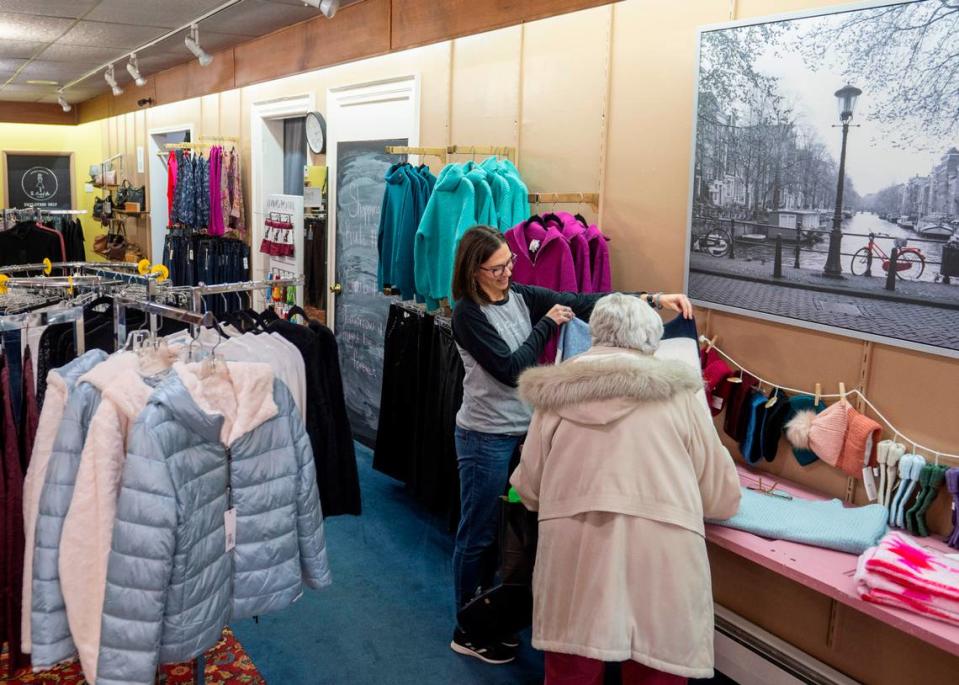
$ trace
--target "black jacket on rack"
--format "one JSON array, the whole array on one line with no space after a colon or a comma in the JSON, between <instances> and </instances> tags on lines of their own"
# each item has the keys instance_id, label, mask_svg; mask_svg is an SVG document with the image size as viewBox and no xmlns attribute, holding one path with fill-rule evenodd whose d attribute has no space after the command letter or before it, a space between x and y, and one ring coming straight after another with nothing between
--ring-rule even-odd
<instances>
[{"instance_id":1,"label":"black jacket on rack","mask_svg":"<svg viewBox=\"0 0 959 685\"><path fill-rule=\"evenodd\" d=\"M53 262L61 262L65 259L63 238L54 230L41 228L31 221L18 223L10 229L5 231L0 231L0 267L39 263L48 258Z\"/></svg>"},{"instance_id":2,"label":"black jacket on rack","mask_svg":"<svg viewBox=\"0 0 959 685\"><path fill-rule=\"evenodd\" d=\"M321 504L324 517L346 514L360 515L361 511L361 498L352 432L347 415L336 340L329 328L315 322L305 326L277 319L268 325L268 331L279 333L300 350L306 369L306 427L313 449Z\"/></svg>"}]
</instances>

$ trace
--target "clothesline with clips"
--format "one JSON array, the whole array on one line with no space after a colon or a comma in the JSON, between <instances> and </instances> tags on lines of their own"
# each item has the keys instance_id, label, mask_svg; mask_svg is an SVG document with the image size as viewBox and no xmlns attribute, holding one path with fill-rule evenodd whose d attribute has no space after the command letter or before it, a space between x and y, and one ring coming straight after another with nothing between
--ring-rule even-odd
<instances>
[{"instance_id":1,"label":"clothesline with clips","mask_svg":"<svg viewBox=\"0 0 959 685\"><path fill-rule=\"evenodd\" d=\"M699 339L701 343L706 344L706 350L714 350L742 372L746 373L755 378L761 384L793 394L810 396L819 399L835 399L848 400L851 395L858 396L891 431L897 441L901 441L913 447L913 451L923 451L934 457L935 463L939 464L941 457L959 463L959 455L945 452L923 445L916 441L911 439L894 425L866 396L860 388L854 388L847 391L843 382L839 384L840 392L823 394L820 390L822 385L817 382L815 391L811 392L806 390L788 387L768 380L754 373L716 345L716 336L711 340L702 334ZM732 381L737 383L737 378Z\"/></svg>"}]
</instances>

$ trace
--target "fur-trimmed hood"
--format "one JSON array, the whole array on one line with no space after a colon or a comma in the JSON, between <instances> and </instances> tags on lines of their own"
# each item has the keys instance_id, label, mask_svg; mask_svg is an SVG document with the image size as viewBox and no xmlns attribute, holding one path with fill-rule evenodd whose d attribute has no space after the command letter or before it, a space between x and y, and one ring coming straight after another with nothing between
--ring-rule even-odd
<instances>
[{"instance_id":1,"label":"fur-trimmed hood","mask_svg":"<svg viewBox=\"0 0 959 685\"><path fill-rule=\"evenodd\" d=\"M680 393L701 390L704 382L691 367L680 361L659 359L628 350L599 346L580 356L556 366L544 366L528 370L521 375L519 382L520 397L538 410L553 411L568 419L582 423L604 424L617 420L634 409L637 403L669 400Z\"/></svg>"}]
</instances>

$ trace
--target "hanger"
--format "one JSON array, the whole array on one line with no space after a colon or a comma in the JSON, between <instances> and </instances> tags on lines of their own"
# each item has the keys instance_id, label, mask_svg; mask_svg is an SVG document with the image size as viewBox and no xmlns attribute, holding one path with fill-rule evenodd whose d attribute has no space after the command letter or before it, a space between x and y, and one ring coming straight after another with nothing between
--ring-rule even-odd
<instances>
[{"instance_id":1,"label":"hanger","mask_svg":"<svg viewBox=\"0 0 959 685\"><path fill-rule=\"evenodd\" d=\"M287 319L291 321L293 317L297 315L301 316L305 321L305 323L309 323L311 321L304 309L298 305L294 304L287 312Z\"/></svg>"},{"instance_id":2,"label":"hanger","mask_svg":"<svg viewBox=\"0 0 959 685\"><path fill-rule=\"evenodd\" d=\"M762 476L758 476L758 482L754 487L753 485L747 486L747 489L751 490L763 495L781 498L781 499L792 500L793 496L788 493L775 490L779 483L775 481L764 487Z\"/></svg>"}]
</instances>

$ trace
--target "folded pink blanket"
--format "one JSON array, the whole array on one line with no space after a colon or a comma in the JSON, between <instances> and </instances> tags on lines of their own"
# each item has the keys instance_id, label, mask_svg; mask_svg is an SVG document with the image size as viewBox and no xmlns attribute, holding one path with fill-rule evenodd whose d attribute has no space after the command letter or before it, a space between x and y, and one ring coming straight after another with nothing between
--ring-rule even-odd
<instances>
[{"instance_id":1,"label":"folded pink blanket","mask_svg":"<svg viewBox=\"0 0 959 685\"><path fill-rule=\"evenodd\" d=\"M858 593L863 600L905 609L959 626L959 563L946 558L941 554L922 548L914 541L898 533L890 533L881 540L878 546L868 549L859 559L855 576Z\"/></svg>"}]
</instances>

